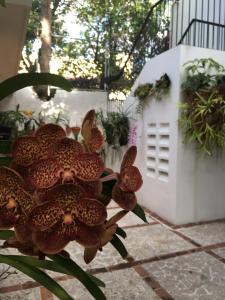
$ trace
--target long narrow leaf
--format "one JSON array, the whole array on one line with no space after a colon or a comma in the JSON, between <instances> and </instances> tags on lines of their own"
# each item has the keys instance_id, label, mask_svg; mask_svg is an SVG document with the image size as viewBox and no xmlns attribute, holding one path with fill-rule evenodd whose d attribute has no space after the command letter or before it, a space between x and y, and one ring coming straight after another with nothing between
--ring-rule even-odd
<instances>
[{"instance_id":1,"label":"long narrow leaf","mask_svg":"<svg viewBox=\"0 0 225 300\"><path fill-rule=\"evenodd\" d=\"M127 236L126 232L121 228L119 226L116 231L116 234L125 239Z\"/></svg>"},{"instance_id":2,"label":"long narrow leaf","mask_svg":"<svg viewBox=\"0 0 225 300\"><path fill-rule=\"evenodd\" d=\"M10 238L15 236L15 235L14 231L10 230L0 230L0 240L6 240Z\"/></svg>"},{"instance_id":3,"label":"long narrow leaf","mask_svg":"<svg viewBox=\"0 0 225 300\"><path fill-rule=\"evenodd\" d=\"M49 276L45 273L37 268L28 264L6 255L0 255L0 263L4 263L17 269L27 275L31 278L38 282L45 287L61 300L73 300L73 298L55 281Z\"/></svg>"},{"instance_id":4,"label":"long narrow leaf","mask_svg":"<svg viewBox=\"0 0 225 300\"><path fill-rule=\"evenodd\" d=\"M51 260L40 260L34 257L29 256L13 255L8 255L8 257L12 258L35 267L44 269L48 270L73 276L73 274L70 270L60 266L60 265L56 263ZM92 275L87 273L87 274L95 284L99 285L97 286L105 287L105 284L99 279Z\"/></svg>"},{"instance_id":5,"label":"long narrow leaf","mask_svg":"<svg viewBox=\"0 0 225 300\"><path fill-rule=\"evenodd\" d=\"M138 204L137 203L135 207L132 211L132 212L145 222L148 223L147 219L146 218L145 213L141 206Z\"/></svg>"},{"instance_id":6,"label":"long narrow leaf","mask_svg":"<svg viewBox=\"0 0 225 300\"><path fill-rule=\"evenodd\" d=\"M6 5L5 0L0 0L0 6L6 7Z\"/></svg>"},{"instance_id":7,"label":"long narrow leaf","mask_svg":"<svg viewBox=\"0 0 225 300\"><path fill-rule=\"evenodd\" d=\"M127 258L128 254L128 253L125 247L119 238L115 235L114 234L112 241L111 239L111 243L114 247L119 253L123 259Z\"/></svg>"},{"instance_id":8,"label":"long narrow leaf","mask_svg":"<svg viewBox=\"0 0 225 300\"><path fill-rule=\"evenodd\" d=\"M26 87L30 86L45 85L49 85L53 86L58 87L67 91L71 91L72 87L71 83L61 76L53 74L47 73L22 73L8 79L0 83L0 101L6 97L19 90Z\"/></svg>"},{"instance_id":9,"label":"long narrow leaf","mask_svg":"<svg viewBox=\"0 0 225 300\"><path fill-rule=\"evenodd\" d=\"M72 260L68 258L65 258L60 255L49 255L47 256L63 268L70 270L71 274L77 278L87 289L92 295L96 300L106 300L105 296L99 287L97 286L86 272Z\"/></svg>"}]
</instances>

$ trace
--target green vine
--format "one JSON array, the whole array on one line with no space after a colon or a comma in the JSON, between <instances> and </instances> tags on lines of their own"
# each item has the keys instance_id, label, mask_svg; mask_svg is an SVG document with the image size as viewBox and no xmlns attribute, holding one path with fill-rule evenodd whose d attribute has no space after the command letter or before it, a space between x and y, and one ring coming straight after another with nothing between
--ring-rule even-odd
<instances>
[{"instance_id":1,"label":"green vine","mask_svg":"<svg viewBox=\"0 0 225 300\"><path fill-rule=\"evenodd\" d=\"M216 152L219 153L224 149L225 143L225 71L224 67L212 59L208 58L206 59L196 59L185 64L186 68L185 67L186 78L182 84L182 88L184 96L184 102L181 106L181 111L179 123L184 134L184 141L187 142L194 141L199 149L205 154L212 155Z\"/></svg>"},{"instance_id":2,"label":"green vine","mask_svg":"<svg viewBox=\"0 0 225 300\"><path fill-rule=\"evenodd\" d=\"M146 104L146 98L149 96L154 97L158 100L162 100L163 95L165 95L169 92L170 84L171 86L171 81L168 75L166 73L159 78L161 79L156 80L155 84L151 83L149 83L143 84L138 86L134 92L134 96L138 99L138 103L136 107L136 112L139 114L143 112L144 107Z\"/></svg>"}]
</instances>

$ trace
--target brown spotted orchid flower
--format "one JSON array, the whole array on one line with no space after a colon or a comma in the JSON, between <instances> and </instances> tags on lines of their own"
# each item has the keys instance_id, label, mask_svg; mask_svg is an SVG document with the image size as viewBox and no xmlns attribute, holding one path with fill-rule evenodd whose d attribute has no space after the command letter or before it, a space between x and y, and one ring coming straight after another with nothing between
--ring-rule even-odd
<instances>
[{"instance_id":1,"label":"brown spotted orchid flower","mask_svg":"<svg viewBox=\"0 0 225 300\"><path fill-rule=\"evenodd\" d=\"M0 229L6 229L14 227L16 235L17 240L23 242L29 240L31 237L31 232L26 225L27 220L29 214L34 207L35 203L34 199L24 189L24 182L20 175L13 170L6 167L0 167Z\"/></svg>"},{"instance_id":2,"label":"brown spotted orchid flower","mask_svg":"<svg viewBox=\"0 0 225 300\"><path fill-rule=\"evenodd\" d=\"M81 144L75 140L68 138L64 138L54 144L50 152L50 158L40 160L32 165L29 171L29 178L32 185L37 189L45 189L54 186L57 182L61 181L62 183L79 181L80 180L86 182L93 182L98 181L104 169L104 164L100 156L95 153L85 153Z\"/></svg>"},{"instance_id":3,"label":"brown spotted orchid flower","mask_svg":"<svg viewBox=\"0 0 225 300\"><path fill-rule=\"evenodd\" d=\"M69 183L59 185L49 190L47 197L48 201L34 208L29 217L28 223L33 232L32 237L33 241L40 251L49 254L59 253L69 242L75 240L86 248L98 246L100 242L100 226L105 222L107 215L106 208L97 200L88 198L84 189L78 185Z\"/></svg>"},{"instance_id":4,"label":"brown spotted orchid flower","mask_svg":"<svg viewBox=\"0 0 225 300\"><path fill-rule=\"evenodd\" d=\"M53 144L58 141L67 136L63 128L58 125L54 124L46 124L39 127L33 136L25 136L17 138L13 144L12 149L12 153L13 163L19 166L24 167L28 167L40 159L48 157L50 151Z\"/></svg>"},{"instance_id":5,"label":"brown spotted orchid flower","mask_svg":"<svg viewBox=\"0 0 225 300\"><path fill-rule=\"evenodd\" d=\"M102 247L103 247L109 242L112 240L114 234L115 234L118 227L118 226L116 223L125 216L128 212L129 211L122 210L112 217L102 225L100 239L100 243L99 245L95 247L85 248L84 253L84 261L88 264L94 259L96 255L98 250L102 251Z\"/></svg>"},{"instance_id":6,"label":"brown spotted orchid flower","mask_svg":"<svg viewBox=\"0 0 225 300\"><path fill-rule=\"evenodd\" d=\"M133 166L137 154L137 150L136 146L133 146L128 149L123 158L121 166L120 173L114 173L102 178L101 181L103 182L109 180L116 179L117 181L113 188L112 193L112 199L122 208L129 211L134 209L135 205L136 205L137 201L135 194L136 191L139 190L142 185L143 181L142 182L142 177L137 167Z\"/></svg>"},{"instance_id":7,"label":"brown spotted orchid flower","mask_svg":"<svg viewBox=\"0 0 225 300\"><path fill-rule=\"evenodd\" d=\"M95 110L90 110L86 115L83 121L81 129L81 133L83 137L84 141L83 142L87 151L90 152L98 152L102 147L104 143L104 139L103 135L99 129L95 126Z\"/></svg>"}]
</instances>

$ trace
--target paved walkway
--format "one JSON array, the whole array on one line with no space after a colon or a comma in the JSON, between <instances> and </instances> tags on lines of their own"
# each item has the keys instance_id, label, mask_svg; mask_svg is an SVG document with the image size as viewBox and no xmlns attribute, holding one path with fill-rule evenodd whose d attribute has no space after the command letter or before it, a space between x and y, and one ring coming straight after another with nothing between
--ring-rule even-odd
<instances>
[{"instance_id":1,"label":"paved walkway","mask_svg":"<svg viewBox=\"0 0 225 300\"><path fill-rule=\"evenodd\" d=\"M74 260L82 266L89 269L94 274L106 283L105 293L108 300L157 300L161 299L168 300L225 300L225 220L192 224L188 224L184 226L173 226L149 211L146 211L150 224L145 224L130 212L119 224L126 230L128 236L125 243L130 255L128 260L123 261L109 243L104 249L87 268L82 259L82 248L72 242L68 248ZM0 282L0 300L52 300L56 298L43 288L18 272L18 274L12 275L5 280ZM93 299L77 281L66 276L60 276L51 272L73 297L78 300L89 300ZM108 212L109 216L115 214L120 209L113 203Z\"/></svg>"}]
</instances>

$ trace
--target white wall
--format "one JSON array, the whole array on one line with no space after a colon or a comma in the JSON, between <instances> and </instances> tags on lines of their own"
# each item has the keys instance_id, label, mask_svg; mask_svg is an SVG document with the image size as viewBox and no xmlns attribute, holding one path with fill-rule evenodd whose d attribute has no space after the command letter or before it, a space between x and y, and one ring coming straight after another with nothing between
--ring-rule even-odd
<instances>
[{"instance_id":1,"label":"white wall","mask_svg":"<svg viewBox=\"0 0 225 300\"><path fill-rule=\"evenodd\" d=\"M196 58L211 57L225 66L225 52L182 45L172 49L148 61L134 85L132 91L140 84L153 82L166 72L169 76L172 82L170 94L164 99L160 101L148 98L148 104L144 110L143 116L139 116L139 125L138 156L135 164L138 166L142 174L144 183L142 189L137 193L140 203L157 213L162 217L175 224L217 219L225 217L225 154L221 159L216 158L202 157L196 151L194 144L183 144L183 137L178 127L179 108L179 104L182 99L180 87L184 74L184 69L183 64L188 61ZM131 94L126 101L126 105L134 104L134 109L137 102Z\"/></svg>"},{"instance_id":2,"label":"white wall","mask_svg":"<svg viewBox=\"0 0 225 300\"><path fill-rule=\"evenodd\" d=\"M196 153L194 145L184 145L182 142L182 136L181 133L178 140L177 185L177 202L176 223L183 223L193 221L201 221L221 218L225 218L225 154L222 158L212 157L202 157L197 153ZM188 61L198 58L206 58L210 57L225 66L225 52L207 49L185 46L181 47L180 63L181 73L183 78L183 64Z\"/></svg>"},{"instance_id":3,"label":"white wall","mask_svg":"<svg viewBox=\"0 0 225 300\"><path fill-rule=\"evenodd\" d=\"M107 104L107 93L103 91L85 91L73 90L72 92L68 92L61 90L57 90L56 94L53 100L56 105L62 102L66 105L66 107L70 121L70 125L75 126L75 125L80 126L83 118L87 111L91 109L97 110L101 109L106 112ZM17 104L21 105L20 106L20 110L30 110L35 111L36 115L40 112L41 106L42 101L37 98L33 92L31 88L25 88L13 94L13 96L0 102L0 110L15 110Z\"/></svg>"},{"instance_id":4,"label":"white wall","mask_svg":"<svg viewBox=\"0 0 225 300\"><path fill-rule=\"evenodd\" d=\"M171 220L175 220L176 210L176 181L177 139L177 128L179 93L180 78L179 69L179 59L180 53L179 48L175 48L148 61L132 88L133 92L139 84L154 82L161 77L164 73L168 74L172 82L172 84L169 95L164 99L160 101L150 98L148 99L148 103L144 110L143 115L139 115L138 125L139 129L138 136L138 155L135 163L140 169L143 179L143 186L138 194L138 198L140 203L158 213L163 217ZM133 107L134 111L136 106L135 98L131 96L127 100L127 106L134 103ZM167 167L168 178L163 176L161 172ZM169 138L165 140L162 138L165 134ZM162 159L167 160L166 167ZM165 145L166 151L163 150Z\"/></svg>"}]
</instances>

